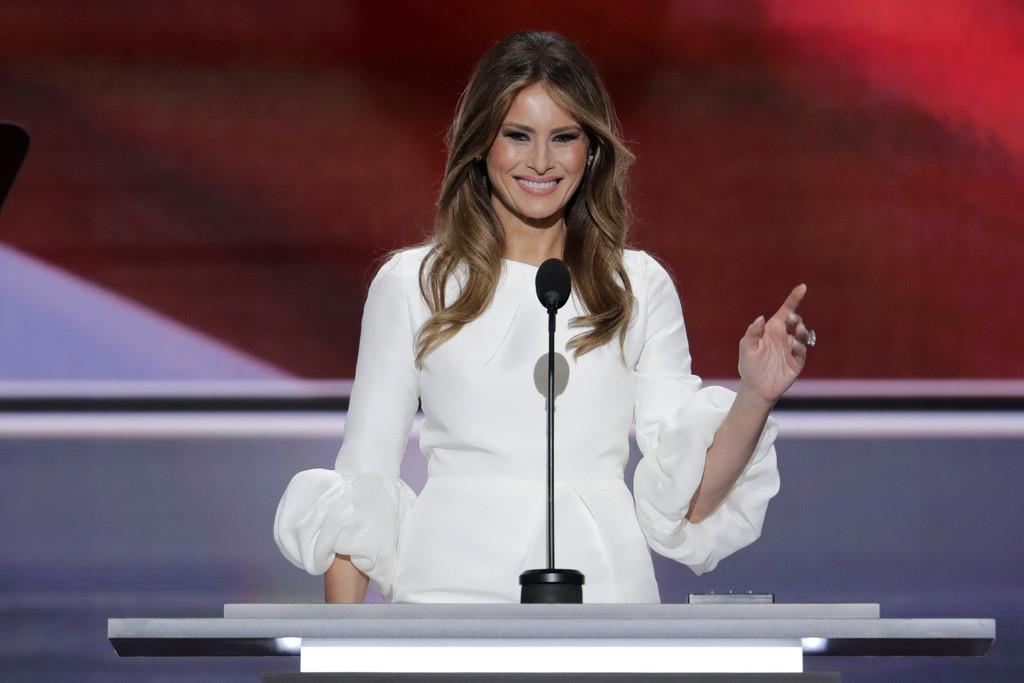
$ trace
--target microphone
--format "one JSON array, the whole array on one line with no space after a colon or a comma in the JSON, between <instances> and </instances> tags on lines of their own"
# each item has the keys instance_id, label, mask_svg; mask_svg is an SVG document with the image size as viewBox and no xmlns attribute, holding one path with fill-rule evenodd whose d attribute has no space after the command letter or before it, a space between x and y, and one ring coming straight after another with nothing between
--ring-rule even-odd
<instances>
[{"instance_id":1,"label":"microphone","mask_svg":"<svg viewBox=\"0 0 1024 683\"><path fill-rule=\"evenodd\" d=\"M548 531L547 568L527 570L520 574L521 603L582 603L582 587L584 583L584 575L576 569L555 569L554 522L554 404L555 392L554 347L555 325L557 310L565 305L571 293L571 275L565 263L557 258L551 258L542 263L538 270L535 282L538 299L548 312L548 350L547 427L547 510Z\"/></svg>"},{"instance_id":2,"label":"microphone","mask_svg":"<svg viewBox=\"0 0 1024 683\"><path fill-rule=\"evenodd\" d=\"M550 258L543 262L538 269L535 282L537 294L541 304L550 311L552 305L557 310L564 306L569 298L571 290L571 278L569 269L564 262L556 258Z\"/></svg>"},{"instance_id":3,"label":"microphone","mask_svg":"<svg viewBox=\"0 0 1024 683\"><path fill-rule=\"evenodd\" d=\"M17 176L29 148L30 138L24 128L14 123L0 121L0 206L1 208Z\"/></svg>"}]
</instances>

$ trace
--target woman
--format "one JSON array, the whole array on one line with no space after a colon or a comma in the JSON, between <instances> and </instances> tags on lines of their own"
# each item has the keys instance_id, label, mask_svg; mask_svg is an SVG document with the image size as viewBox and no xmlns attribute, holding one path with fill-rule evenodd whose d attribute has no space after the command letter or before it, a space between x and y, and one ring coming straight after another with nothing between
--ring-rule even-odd
<instances>
[{"instance_id":1,"label":"woman","mask_svg":"<svg viewBox=\"0 0 1024 683\"><path fill-rule=\"evenodd\" d=\"M646 252L625 248L629 215L624 192L632 155L620 141L612 104L590 62L569 41L554 33L522 32L507 37L486 53L461 98L447 140L449 152L432 239L393 254L377 273L368 291L345 437L334 468L301 471L289 484L275 515L275 541L290 562L314 575L324 574L327 602L362 601L368 580L396 602L519 602L519 573L546 565L545 382L534 382L534 367L546 367L546 313L533 294L536 269L547 257L563 258L573 274L573 296L559 314L555 342L568 373L556 402L556 565L585 573L584 602L660 602L649 549L685 564L699 575L759 536L768 502L779 490L771 407L801 371L812 338L795 311L807 288L798 285L775 315L754 320L739 343L740 390L704 386L692 373L679 296L667 270ZM425 415L419 444L428 461L428 480L418 497L398 476L418 399ZM633 498L623 480L632 422L642 457L634 475Z\"/></svg>"}]
</instances>

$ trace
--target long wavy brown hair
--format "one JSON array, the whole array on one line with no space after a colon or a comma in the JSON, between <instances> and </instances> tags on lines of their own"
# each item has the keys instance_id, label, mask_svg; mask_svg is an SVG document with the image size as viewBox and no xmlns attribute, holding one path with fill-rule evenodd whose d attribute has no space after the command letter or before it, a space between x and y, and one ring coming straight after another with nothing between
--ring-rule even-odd
<instances>
[{"instance_id":1,"label":"long wavy brown hair","mask_svg":"<svg viewBox=\"0 0 1024 683\"><path fill-rule=\"evenodd\" d=\"M517 93L541 81L552 99L573 116L585 132L593 159L565 210L566 237L563 257L572 274L573 286L588 314L571 319L570 326L591 328L569 340L566 348L574 351L576 358L618 337L623 361L625 334L635 307L632 286L622 261L631 215L626 198L627 170L635 157L620 139L620 128L611 100L592 63L573 43L555 32L515 32L497 43L483 56L459 100L453 121L445 137L448 154L432 235L422 246L431 246L419 269L420 292L432 313L416 335L416 363L419 367L424 357L488 309L497 286L506 249L504 232L493 208L487 174L485 158ZM468 267L457 299L450 303L445 300L445 285L463 262Z\"/></svg>"}]
</instances>

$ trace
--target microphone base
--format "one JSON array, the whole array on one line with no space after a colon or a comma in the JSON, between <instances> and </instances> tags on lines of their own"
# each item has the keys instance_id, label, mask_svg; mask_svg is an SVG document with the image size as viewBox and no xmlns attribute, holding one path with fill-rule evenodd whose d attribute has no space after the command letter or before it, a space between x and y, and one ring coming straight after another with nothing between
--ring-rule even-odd
<instances>
[{"instance_id":1,"label":"microphone base","mask_svg":"<svg viewBox=\"0 0 1024 683\"><path fill-rule=\"evenodd\" d=\"M572 569L537 569L524 571L520 576L519 582L522 587L521 592L521 603L549 603L582 604L582 587L584 583L584 575L579 571Z\"/></svg>"}]
</instances>

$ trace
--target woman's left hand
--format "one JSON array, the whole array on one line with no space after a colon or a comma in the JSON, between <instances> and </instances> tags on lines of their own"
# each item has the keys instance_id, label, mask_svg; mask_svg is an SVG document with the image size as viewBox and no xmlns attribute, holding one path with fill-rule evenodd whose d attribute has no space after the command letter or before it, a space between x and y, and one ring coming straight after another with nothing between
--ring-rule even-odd
<instances>
[{"instance_id":1,"label":"woman's left hand","mask_svg":"<svg viewBox=\"0 0 1024 683\"><path fill-rule=\"evenodd\" d=\"M810 333L795 310L808 290L806 284L801 284L793 289L779 310L767 322L761 315L749 326L739 345L739 360L738 367L742 385L766 403L774 404L778 399L793 383L804 367Z\"/></svg>"}]
</instances>

